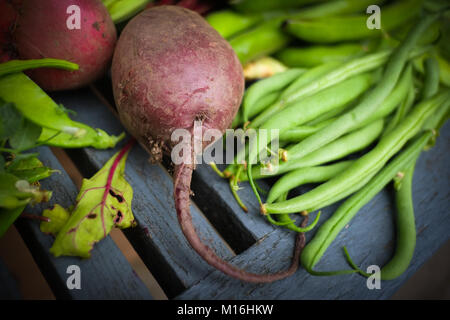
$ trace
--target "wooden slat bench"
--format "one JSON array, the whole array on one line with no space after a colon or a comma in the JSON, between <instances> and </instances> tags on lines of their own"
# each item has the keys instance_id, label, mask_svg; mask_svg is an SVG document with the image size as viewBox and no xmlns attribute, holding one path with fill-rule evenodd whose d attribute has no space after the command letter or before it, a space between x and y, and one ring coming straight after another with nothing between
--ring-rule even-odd
<instances>
[{"instance_id":1,"label":"wooden slat bench","mask_svg":"<svg viewBox=\"0 0 450 320\"><path fill-rule=\"evenodd\" d=\"M228 277L210 267L190 248L179 229L172 196L172 179L164 165L149 165L147 153L139 146L134 147L129 156L126 167L126 175L134 190L132 209L139 226L123 231L126 237L166 294L171 299L386 299L393 295L402 284L450 238L449 189L450 168L447 160L450 135L450 123L442 129L436 145L431 151L422 153L414 177L414 201L418 234L414 258L407 272L395 281L383 281L379 290L368 290L365 279L357 275L326 277L311 276L301 268L290 278L270 284L248 284ZM218 255L238 266L254 272L273 272L287 267L290 263L295 235L281 228L273 228L259 213L259 209L248 185L244 184L240 194L250 210L247 214L240 209L229 191L228 183L220 178L206 165L199 165L194 174L192 187L194 194L191 210L196 227L202 239L217 251ZM97 244L88 260L68 257L54 258L49 252L53 239L41 233L35 220L18 219L16 226L56 297L66 299L152 299L150 292L110 237ZM340 247L346 244L356 263L366 267L372 264L383 265L393 253L395 238L392 193L388 189L382 192L359 212L346 229L341 232L318 265L317 270L334 270L347 267ZM124 130L111 109L112 101L108 81L103 81L90 88L51 95L55 100L78 113L74 119L105 130L114 135ZM56 202L67 207L74 203L78 191L65 170L48 147L40 147L40 159L48 166L62 171L41 182L44 187L54 191L52 201L41 206L31 207L26 210L37 213ZM67 150L67 154L86 178L91 176L118 150L97 150L87 148ZM20 298L4 265L0 262L0 297ZM67 289L67 266L75 264L82 270L82 290ZM320 224L338 207L334 205L324 209ZM315 231L307 233L308 241L314 235ZM308 190L300 187L299 192Z\"/></svg>"}]
</instances>

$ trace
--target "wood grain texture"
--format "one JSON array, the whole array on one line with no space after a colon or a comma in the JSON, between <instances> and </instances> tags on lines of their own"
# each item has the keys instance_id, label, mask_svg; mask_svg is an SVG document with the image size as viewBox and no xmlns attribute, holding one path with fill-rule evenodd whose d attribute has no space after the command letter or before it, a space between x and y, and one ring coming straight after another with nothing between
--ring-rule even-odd
<instances>
[{"instance_id":1,"label":"wood grain texture","mask_svg":"<svg viewBox=\"0 0 450 320\"><path fill-rule=\"evenodd\" d=\"M135 146L129 155L126 166L126 177L132 186L134 191L132 209L138 223L136 228L126 230L125 234L146 265L169 297L177 295L213 271L211 267L200 258L191 248L184 238L177 221L173 197L173 181L167 171L160 165L153 165L148 162L148 155L141 147ZM72 93L54 94L53 99L78 113L74 119L105 130L109 133L118 133L124 130L120 123L106 107L89 90L83 90ZM216 251L219 256L225 259L231 258L234 254L218 235L198 209L192 204L191 211L194 223L201 238ZM89 176L96 172L118 149L110 150L96 150L89 148L75 150L69 154L85 176Z\"/></svg>"},{"instance_id":2,"label":"wood grain texture","mask_svg":"<svg viewBox=\"0 0 450 320\"><path fill-rule=\"evenodd\" d=\"M387 299L426 261L450 238L450 215L449 211L450 199L449 189L450 168L448 164L450 132L450 123L446 123L442 130L435 147L429 151L422 153L417 164L413 182L413 193L417 233L417 243L414 257L407 271L399 278L389 281L382 281L380 290L369 290L366 285L366 279L356 274L351 275L327 277L310 276L304 269L300 269L294 276L271 284L259 285L243 283L227 277L217 271L180 295L176 299ZM346 244L354 261L364 269L373 264L383 266L392 256L395 244L395 227L392 186L389 186L362 208L347 228L343 229L316 267L317 271L348 269L341 247ZM259 243L233 259L232 262L251 271L264 270L274 271L286 266L291 255L293 240L292 233L277 229ZM337 204L324 209L320 224L337 209ZM308 241L314 234L316 229L306 235Z\"/></svg>"},{"instance_id":3,"label":"wood grain texture","mask_svg":"<svg viewBox=\"0 0 450 320\"><path fill-rule=\"evenodd\" d=\"M33 220L19 219L15 222L17 228L37 263L53 292L58 299L152 299L148 289L134 271L126 259L109 236L98 243L94 247L91 258L87 259L82 259L75 257L63 257L55 258L49 251L53 241L53 237L42 233L39 228L39 223ZM43 164L59 171L62 173L55 173L50 177L41 181L42 188L54 191L50 203L25 208L27 213L41 214L43 208L50 208L55 202L65 207L73 206L78 191L58 161L48 147L40 147L38 151ZM68 289L66 283L68 276L66 268L71 265L76 265L80 267L81 273L81 289Z\"/></svg>"}]
</instances>

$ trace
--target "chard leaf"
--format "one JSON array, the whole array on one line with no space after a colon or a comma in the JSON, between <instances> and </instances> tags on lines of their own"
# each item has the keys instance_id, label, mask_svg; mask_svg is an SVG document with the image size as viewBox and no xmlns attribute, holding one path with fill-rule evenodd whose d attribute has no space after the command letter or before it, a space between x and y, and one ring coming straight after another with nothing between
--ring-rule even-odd
<instances>
[{"instance_id":1,"label":"chard leaf","mask_svg":"<svg viewBox=\"0 0 450 320\"><path fill-rule=\"evenodd\" d=\"M68 221L70 215L69 211L64 208L57 203L52 209L45 209L43 212L43 216L49 218L50 221L46 222L47 221L42 221L40 225L40 229L43 233L50 234L56 236L63 227Z\"/></svg>"},{"instance_id":2,"label":"chard leaf","mask_svg":"<svg viewBox=\"0 0 450 320\"><path fill-rule=\"evenodd\" d=\"M58 233L50 251L57 257L62 255L75 256L86 258L90 257L90 253L95 243L106 237L114 226L122 228L127 228L136 224L132 213L131 206L133 191L131 187L126 180L124 174L126 159L130 149L134 141L132 141L110 159L92 178L83 180L82 186L78 195L75 207L72 211L68 220Z\"/></svg>"}]
</instances>

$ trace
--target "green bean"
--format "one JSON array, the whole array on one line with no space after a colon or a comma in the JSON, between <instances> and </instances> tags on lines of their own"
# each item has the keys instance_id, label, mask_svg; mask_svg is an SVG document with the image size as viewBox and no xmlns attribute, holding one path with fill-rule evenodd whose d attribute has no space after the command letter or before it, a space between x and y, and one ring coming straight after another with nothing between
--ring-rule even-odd
<instances>
[{"instance_id":1,"label":"green bean","mask_svg":"<svg viewBox=\"0 0 450 320\"><path fill-rule=\"evenodd\" d=\"M291 83L283 92L279 94L279 99L267 108L254 119L252 121L251 127L255 128L262 124L279 111L286 107L285 97L298 90L302 87L307 85L311 82L327 74L336 68L339 64L335 62L331 62L308 70L304 73L296 80Z\"/></svg>"},{"instance_id":2,"label":"green bean","mask_svg":"<svg viewBox=\"0 0 450 320\"><path fill-rule=\"evenodd\" d=\"M283 9L293 8L312 3L324 1L322 0L280 0L276 1L260 0L235 0L231 1L231 5L240 12L251 13L269 11Z\"/></svg>"},{"instance_id":3,"label":"green bean","mask_svg":"<svg viewBox=\"0 0 450 320\"><path fill-rule=\"evenodd\" d=\"M287 45L292 38L280 29L280 25L283 20L279 18L277 18L263 23L250 30L233 37L229 42L236 53L241 63L243 64L263 56L269 55L279 50Z\"/></svg>"},{"instance_id":4,"label":"green bean","mask_svg":"<svg viewBox=\"0 0 450 320\"><path fill-rule=\"evenodd\" d=\"M279 137L280 141L293 142L298 142L303 139L313 134L329 124L333 121L334 121L334 118L331 118L314 125L304 125L289 129L281 133Z\"/></svg>"},{"instance_id":5,"label":"green bean","mask_svg":"<svg viewBox=\"0 0 450 320\"><path fill-rule=\"evenodd\" d=\"M396 246L394 256L381 270L381 280L387 280L394 279L401 275L408 267L413 257L416 241L416 232L414 210L412 196L412 180L416 161L413 162L404 172L404 176L401 181L401 186L396 191L396 199L395 199L397 211L396 219L397 227Z\"/></svg>"},{"instance_id":6,"label":"green bean","mask_svg":"<svg viewBox=\"0 0 450 320\"><path fill-rule=\"evenodd\" d=\"M303 267L309 272L313 271L314 266L318 263L328 247L334 240L339 233L350 221L354 217L361 207L371 200L398 172L417 157L431 136L431 132L429 131L417 138L410 144L391 162L376 175L369 183L343 203L331 217L319 228L314 237L305 247L301 256L301 262Z\"/></svg>"},{"instance_id":7,"label":"green bean","mask_svg":"<svg viewBox=\"0 0 450 320\"><path fill-rule=\"evenodd\" d=\"M438 16L434 14L424 17L411 31L405 40L394 52L388 61L381 80L379 82L360 102L352 111L341 116L332 123L315 134L307 138L297 145L295 149L291 150L292 155L289 155L290 158L300 158L335 139L341 135L357 127L372 115L383 102L395 86L411 51L420 35Z\"/></svg>"},{"instance_id":8,"label":"green bean","mask_svg":"<svg viewBox=\"0 0 450 320\"><path fill-rule=\"evenodd\" d=\"M38 86L23 73L15 73L4 76L0 78L0 98L5 101L14 103L16 108L30 121L44 128L39 139L40 142L48 142L51 146L52 140L57 145L64 145L76 147L94 144L97 148L114 146L114 144L124 136L117 137L108 135L103 131L94 129L84 124L71 120L65 111L59 106Z\"/></svg>"},{"instance_id":9,"label":"green bean","mask_svg":"<svg viewBox=\"0 0 450 320\"><path fill-rule=\"evenodd\" d=\"M365 73L350 78L327 88L313 95L307 97L297 102L290 104L284 109L275 114L258 128L263 129L279 129L281 134L286 130L305 123L314 119L323 114L335 109L349 104L369 88L372 83L373 78L370 73Z\"/></svg>"},{"instance_id":10,"label":"green bean","mask_svg":"<svg viewBox=\"0 0 450 320\"><path fill-rule=\"evenodd\" d=\"M410 65L408 65L402 75L395 87L389 95L383 102L376 110L376 111L360 124L358 127L366 125L377 119L382 118L392 113L399 104L400 106L397 111L403 107L409 107L413 104L414 100L414 94L412 68ZM407 103L410 106L406 106Z\"/></svg>"},{"instance_id":11,"label":"green bean","mask_svg":"<svg viewBox=\"0 0 450 320\"><path fill-rule=\"evenodd\" d=\"M381 29L369 29L367 26L368 15L364 14L353 16L329 17L310 20L308 19L302 19L288 20L286 26L286 30L291 34L303 40L318 43L331 43L343 41L350 41L381 36ZM421 9L422 0L406 0L397 2L382 8L381 21L381 27L383 31L389 31L400 26L418 15Z\"/></svg>"},{"instance_id":12,"label":"green bean","mask_svg":"<svg viewBox=\"0 0 450 320\"><path fill-rule=\"evenodd\" d=\"M425 121L439 106L449 104L450 102L450 90L446 90L418 104L405 119L401 121L397 127L387 135L381 139L377 145L369 152L357 160L352 166L342 173L327 182L308 192L302 195L283 202L271 204L263 204L261 207L262 212L275 213L285 213L300 212L305 210L309 211L323 207L337 201L358 190L368 182L384 165L391 157L401 149L406 142L418 132Z\"/></svg>"},{"instance_id":13,"label":"green bean","mask_svg":"<svg viewBox=\"0 0 450 320\"><path fill-rule=\"evenodd\" d=\"M252 26L261 21L262 17L261 15L246 15L235 12L228 9L214 12L206 16L206 19L211 26L223 37L227 39L239 32L244 30Z\"/></svg>"},{"instance_id":14,"label":"green bean","mask_svg":"<svg viewBox=\"0 0 450 320\"><path fill-rule=\"evenodd\" d=\"M439 75L440 73L438 61L432 57L426 58L424 63L425 71L425 80L423 89L422 94L422 99L426 99L434 95L438 91L439 85Z\"/></svg>"},{"instance_id":15,"label":"green bean","mask_svg":"<svg viewBox=\"0 0 450 320\"><path fill-rule=\"evenodd\" d=\"M325 166L309 167L301 168L290 172L282 176L271 188L267 197L266 203L272 203L282 195L290 190L305 184L323 182L328 180L349 167L354 161L343 161L337 163Z\"/></svg>"},{"instance_id":16,"label":"green bean","mask_svg":"<svg viewBox=\"0 0 450 320\"><path fill-rule=\"evenodd\" d=\"M273 219L270 214L266 215L267 220L271 223L278 226L283 226L293 231L300 232L298 233L303 233L312 230L317 224L320 218L321 212L318 212L315 219L314 220L309 226L303 227L298 227L294 222L289 216L288 214L282 215L278 215L276 220ZM276 200L279 201L283 201L287 200L288 192L283 193L285 194L280 195L280 197ZM305 220L307 217L307 215L305 215Z\"/></svg>"},{"instance_id":17,"label":"green bean","mask_svg":"<svg viewBox=\"0 0 450 320\"><path fill-rule=\"evenodd\" d=\"M252 121L252 127L257 127L269 119L273 115L290 103L294 102L318 92L333 85L343 81L351 77L377 68L385 63L393 51L388 49L375 53L366 55L362 57L356 58L346 63L331 62L321 66L319 66L308 71L301 77L293 83L280 95L280 99ZM313 76L311 74L316 71Z\"/></svg>"},{"instance_id":18,"label":"green bean","mask_svg":"<svg viewBox=\"0 0 450 320\"><path fill-rule=\"evenodd\" d=\"M435 21L421 36L418 41L418 45L426 45L434 43L440 36L440 21ZM401 26L397 29L393 31L389 40L399 42L405 37L407 33L414 25L417 21L411 21Z\"/></svg>"},{"instance_id":19,"label":"green bean","mask_svg":"<svg viewBox=\"0 0 450 320\"><path fill-rule=\"evenodd\" d=\"M368 125L367 126L350 133L338 139L308 155L300 159L292 160L284 162L280 162L277 166L273 165L269 170L264 166L255 166L252 173L255 178L268 178L275 175L279 175L299 168L315 166L343 158L348 155L361 150L365 148L375 141L380 135L383 129L383 119L379 119ZM245 175L240 175L241 180L245 181Z\"/></svg>"},{"instance_id":20,"label":"green bean","mask_svg":"<svg viewBox=\"0 0 450 320\"><path fill-rule=\"evenodd\" d=\"M446 85L444 86L450 87L450 62L449 62L445 59L435 50L434 51L430 53L426 53L419 57L413 60L413 65L415 70L416 70L422 74L424 74L424 61L430 56L431 56L436 59L439 65L440 73L440 80L441 84Z\"/></svg>"},{"instance_id":21,"label":"green bean","mask_svg":"<svg viewBox=\"0 0 450 320\"><path fill-rule=\"evenodd\" d=\"M43 68L58 68L67 70L72 71L78 70L79 66L76 64L68 61L57 59L47 58L42 59L20 60L12 60L0 64L0 77L7 74L20 72L28 69Z\"/></svg>"},{"instance_id":22,"label":"green bean","mask_svg":"<svg viewBox=\"0 0 450 320\"><path fill-rule=\"evenodd\" d=\"M283 89L302 74L305 72L305 69L293 68L281 73L276 74L268 78L258 81L249 87L246 91L243 100L242 106L243 118L244 122L248 122L249 118L261 112L261 104L258 104L258 101L269 94L277 93L278 97L279 91Z\"/></svg>"},{"instance_id":23,"label":"green bean","mask_svg":"<svg viewBox=\"0 0 450 320\"><path fill-rule=\"evenodd\" d=\"M132 17L145 8L150 1L151 0L117 0L113 1L109 1L105 4L112 19L115 24L125 21ZM105 0L102 1L105 2Z\"/></svg>"},{"instance_id":24,"label":"green bean","mask_svg":"<svg viewBox=\"0 0 450 320\"><path fill-rule=\"evenodd\" d=\"M272 104L278 99L279 93L280 92L272 92L265 95L263 96L254 104L252 106L249 113L249 117L250 119L260 112L261 112ZM245 124L242 113L243 113L242 106L241 107L232 123L231 128L235 128L243 124Z\"/></svg>"},{"instance_id":25,"label":"green bean","mask_svg":"<svg viewBox=\"0 0 450 320\"><path fill-rule=\"evenodd\" d=\"M396 278L405 272L409 265L414 253L416 238L416 233L413 202L412 195L412 182L415 164L419 153L409 166L405 166L403 177L398 178L394 184L396 191L395 199L397 211L396 219L397 223L397 241L394 255L391 259L381 270L380 275L382 280L391 280ZM437 63L430 58L426 64L426 77L424 89L422 95L424 99L432 96L438 92L439 76L439 71ZM435 130L437 130L444 119L446 114L450 108L450 103L440 109L427 119L423 128L427 132L422 135L431 137L425 140L427 143L436 137ZM346 248L344 248L347 259L354 269L358 271L365 276L370 276L357 267L351 259Z\"/></svg>"},{"instance_id":26,"label":"green bean","mask_svg":"<svg viewBox=\"0 0 450 320\"><path fill-rule=\"evenodd\" d=\"M280 60L284 64L289 67L304 67L309 68L329 62L335 61L340 62L344 62L350 58L360 55L366 52L367 50L362 44L352 43L345 43L331 46L313 46L296 48L292 47L286 48L276 54L276 58Z\"/></svg>"},{"instance_id":27,"label":"green bean","mask_svg":"<svg viewBox=\"0 0 450 320\"><path fill-rule=\"evenodd\" d=\"M331 16L349 14L353 13L357 13L366 9L370 5L376 4L379 5L386 1L382 0L382 1L367 0L338 0L334 1L328 1L317 5L304 8L299 12L292 15L291 18L296 19L310 19L321 18Z\"/></svg>"}]
</instances>

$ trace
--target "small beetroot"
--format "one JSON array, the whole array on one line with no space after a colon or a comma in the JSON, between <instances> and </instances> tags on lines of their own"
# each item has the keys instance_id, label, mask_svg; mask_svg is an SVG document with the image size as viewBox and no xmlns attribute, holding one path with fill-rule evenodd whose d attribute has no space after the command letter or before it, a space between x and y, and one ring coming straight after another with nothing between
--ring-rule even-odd
<instances>
[{"instance_id":1,"label":"small beetroot","mask_svg":"<svg viewBox=\"0 0 450 320\"><path fill-rule=\"evenodd\" d=\"M58 69L40 68L27 72L36 83L45 90L52 91L78 88L95 80L106 71L111 59L116 39L116 30L107 10L100 0L25 0L19 9L19 15L13 35L13 40L21 59L58 58L79 64L79 70L72 72ZM79 27L76 23L79 17Z\"/></svg>"}]
</instances>

